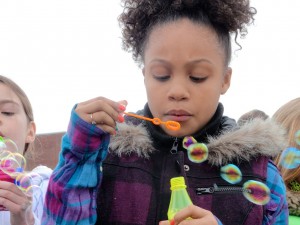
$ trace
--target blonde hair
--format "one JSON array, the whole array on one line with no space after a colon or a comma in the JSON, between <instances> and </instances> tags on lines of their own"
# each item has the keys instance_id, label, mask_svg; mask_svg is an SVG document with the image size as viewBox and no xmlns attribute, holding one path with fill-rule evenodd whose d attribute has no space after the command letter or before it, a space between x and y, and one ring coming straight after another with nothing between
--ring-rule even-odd
<instances>
[{"instance_id":1,"label":"blonde hair","mask_svg":"<svg viewBox=\"0 0 300 225\"><path fill-rule=\"evenodd\" d=\"M33 110L30 102L29 99L25 93L21 88L21 87L16 84L15 82L8 78L4 76L0 75L0 83L2 83L8 87L17 95L21 102L25 112L28 122L28 123L34 121ZM30 144L26 144L25 147L23 154L25 154L28 149L31 148Z\"/></svg>"},{"instance_id":2,"label":"blonde hair","mask_svg":"<svg viewBox=\"0 0 300 225\"><path fill-rule=\"evenodd\" d=\"M287 132L288 146L289 147L294 147L298 149L300 152L300 146L297 144L295 136L296 132L300 130L300 98L296 98L288 102L282 106L276 111L272 117L272 119L281 124L286 131ZM275 160L275 162L279 168L281 172L284 181L288 189L289 187L288 183L294 180L298 177L300 176L300 166L294 169L287 169L281 166L280 163L280 154Z\"/></svg>"}]
</instances>

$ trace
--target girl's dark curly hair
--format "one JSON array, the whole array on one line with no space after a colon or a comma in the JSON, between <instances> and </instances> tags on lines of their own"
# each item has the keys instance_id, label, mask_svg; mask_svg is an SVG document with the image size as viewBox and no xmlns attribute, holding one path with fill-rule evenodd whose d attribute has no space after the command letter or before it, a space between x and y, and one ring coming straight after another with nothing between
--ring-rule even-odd
<instances>
[{"instance_id":1,"label":"girl's dark curly hair","mask_svg":"<svg viewBox=\"0 0 300 225\"><path fill-rule=\"evenodd\" d=\"M220 42L224 48L227 65L230 61L231 57L231 44L230 35L234 33L235 42L241 47L237 42L237 38L240 33L241 38L247 34L247 30L246 26L254 22L253 16L256 14L256 9L249 6L249 0L122 0L124 9L123 13L119 17L119 23L122 29L123 41L123 49L129 52L132 52L134 60L140 64L143 62L144 49L149 35L154 26L182 18L187 18L197 23L203 24L215 30Z\"/></svg>"}]
</instances>

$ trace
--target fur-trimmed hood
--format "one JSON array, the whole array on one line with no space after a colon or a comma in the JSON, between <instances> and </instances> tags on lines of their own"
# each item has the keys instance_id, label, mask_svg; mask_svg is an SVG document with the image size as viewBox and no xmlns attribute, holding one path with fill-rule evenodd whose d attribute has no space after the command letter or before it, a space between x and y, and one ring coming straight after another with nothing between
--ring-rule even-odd
<instances>
[{"instance_id":1,"label":"fur-trimmed hood","mask_svg":"<svg viewBox=\"0 0 300 225\"><path fill-rule=\"evenodd\" d=\"M270 119L266 120L259 119L255 119L250 121L238 129L234 131L224 133L218 137L214 138L210 137L207 146L209 150L209 154L208 159L211 164L216 165L223 165L228 163L234 160L238 161L245 160L247 161L253 158L261 155L273 158L282 152L287 146L286 132L282 127Z\"/></svg>"},{"instance_id":2,"label":"fur-trimmed hood","mask_svg":"<svg viewBox=\"0 0 300 225\"><path fill-rule=\"evenodd\" d=\"M286 143L285 132L281 127L271 120L267 120L255 119L239 128L229 131L227 131L217 137L208 137L208 141L207 145L209 153L208 160L210 164L218 166L227 164L233 161L239 162L245 160L247 161L258 156L276 157L287 145ZM123 154L128 155L135 153L140 157L148 158L151 153L157 150L153 148L152 140L143 123L136 125L123 123L118 125L119 130L116 135L112 137L110 144L110 151L120 156Z\"/></svg>"}]
</instances>

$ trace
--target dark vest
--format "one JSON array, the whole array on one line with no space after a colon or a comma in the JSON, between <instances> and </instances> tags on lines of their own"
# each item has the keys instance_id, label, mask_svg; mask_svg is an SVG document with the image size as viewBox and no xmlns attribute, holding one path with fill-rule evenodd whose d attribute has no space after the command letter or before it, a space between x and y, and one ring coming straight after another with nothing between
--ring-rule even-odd
<instances>
[{"instance_id":1,"label":"dark vest","mask_svg":"<svg viewBox=\"0 0 300 225\"><path fill-rule=\"evenodd\" d=\"M191 162L188 158L185 150L179 141L176 154L171 154L170 151L175 142L173 138L162 135L160 129L147 123L145 125L150 133L152 138L156 140L155 147L158 150L151 154L149 159L139 157L135 154L118 156L112 153L108 155L103 165L103 179L97 197L97 206L98 218L96 224L111 225L157 225L159 221L167 219L167 214L170 198L170 178L177 176L184 176L188 187L189 194L194 204L211 211L214 215L218 217L224 225L248 225L261 224L263 219L263 207L252 203L245 198L241 192L235 189L241 189L244 182L248 180L255 180L265 182L266 178L267 164L268 159L264 156L250 162L230 162L235 164L241 169L243 176L243 180L238 184L232 185L223 180L220 175L220 167L210 165L206 162L199 164ZM209 124L196 136L197 140L205 143L207 135L217 135L224 130L223 124L228 125L228 119L223 123L224 117L222 117L223 109L220 104L216 113ZM214 185L225 189L222 191L211 191ZM145 110L145 115L151 116L146 105ZM234 186L235 191L231 191Z\"/></svg>"},{"instance_id":2,"label":"dark vest","mask_svg":"<svg viewBox=\"0 0 300 225\"><path fill-rule=\"evenodd\" d=\"M267 159L263 157L255 161L250 164L245 162L239 165L244 177L242 181L236 185L232 185L223 180L220 176L220 168L211 166L205 163L199 164L191 163L182 156L186 153L180 152L175 156L165 156L162 154L158 154L149 160L142 160L137 157L128 157L120 158L116 156L109 155L103 166L103 175L102 186L98 194L98 220L97 224L111 224L125 225L129 224L150 225L158 224L159 221L167 219L167 212L170 199L170 186L169 182L170 178L180 175L185 176L188 187L188 191L194 204L210 211L221 220L224 225L246 225L261 224L263 216L263 207L252 203L245 198L241 191L231 191L232 187L237 187L241 188L244 182L251 179L265 182ZM214 187L214 183L220 188L228 188L228 191L216 192L209 193L209 190Z\"/></svg>"}]
</instances>

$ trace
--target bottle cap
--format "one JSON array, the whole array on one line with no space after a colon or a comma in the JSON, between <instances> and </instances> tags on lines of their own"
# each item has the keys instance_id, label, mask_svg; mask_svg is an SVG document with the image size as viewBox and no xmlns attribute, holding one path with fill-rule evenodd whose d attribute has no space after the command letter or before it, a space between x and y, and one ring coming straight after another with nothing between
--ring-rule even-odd
<instances>
[{"instance_id":1,"label":"bottle cap","mask_svg":"<svg viewBox=\"0 0 300 225\"><path fill-rule=\"evenodd\" d=\"M173 190L181 188L186 188L184 177L180 176L181 177L177 177L171 178L170 182L171 184L171 188L169 189Z\"/></svg>"}]
</instances>

